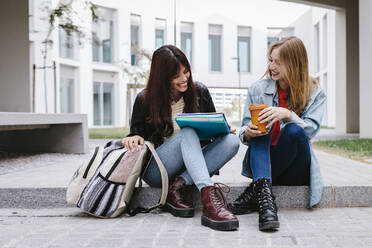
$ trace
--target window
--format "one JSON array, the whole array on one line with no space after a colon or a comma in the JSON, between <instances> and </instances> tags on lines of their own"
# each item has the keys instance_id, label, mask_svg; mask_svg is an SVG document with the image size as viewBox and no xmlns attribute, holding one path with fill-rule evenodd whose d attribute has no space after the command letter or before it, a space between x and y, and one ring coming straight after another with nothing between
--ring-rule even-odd
<instances>
[{"instance_id":1,"label":"window","mask_svg":"<svg viewBox=\"0 0 372 248\"><path fill-rule=\"evenodd\" d=\"M209 25L209 71L214 71L218 72L222 71L221 60L222 55L221 54L222 31L222 25Z\"/></svg>"},{"instance_id":2,"label":"window","mask_svg":"<svg viewBox=\"0 0 372 248\"><path fill-rule=\"evenodd\" d=\"M63 58L67 58L72 59L74 58L74 40L72 35L68 35L64 29L60 28L59 29L59 56Z\"/></svg>"},{"instance_id":3,"label":"window","mask_svg":"<svg viewBox=\"0 0 372 248\"><path fill-rule=\"evenodd\" d=\"M114 92L114 84L112 83L107 83L99 82L95 81L93 87L93 92L94 114L94 125L98 126L105 125L113 125L113 120Z\"/></svg>"},{"instance_id":4,"label":"window","mask_svg":"<svg viewBox=\"0 0 372 248\"><path fill-rule=\"evenodd\" d=\"M74 80L73 78L69 78L61 77L60 80L60 85L59 89L60 93L60 112L63 113L74 113Z\"/></svg>"},{"instance_id":5,"label":"window","mask_svg":"<svg viewBox=\"0 0 372 248\"><path fill-rule=\"evenodd\" d=\"M132 14L131 17L131 28L130 26L131 35L130 33L131 39L131 65L136 65L138 61L137 60L137 52L140 47L140 30L141 20L141 16L136 15Z\"/></svg>"},{"instance_id":6,"label":"window","mask_svg":"<svg viewBox=\"0 0 372 248\"><path fill-rule=\"evenodd\" d=\"M100 9L99 13L101 14L99 19L93 22L92 27L92 53L93 61L96 62L113 63L113 58L114 50L113 52L114 28L114 24L112 19L113 11L106 9Z\"/></svg>"},{"instance_id":7,"label":"window","mask_svg":"<svg viewBox=\"0 0 372 248\"><path fill-rule=\"evenodd\" d=\"M192 64L193 42L193 23L181 22L181 49L185 54L188 59L190 64Z\"/></svg>"},{"instance_id":8,"label":"window","mask_svg":"<svg viewBox=\"0 0 372 248\"><path fill-rule=\"evenodd\" d=\"M238 72L250 72L250 68L251 46L251 28L249 27L238 27L237 47L238 61Z\"/></svg>"},{"instance_id":9,"label":"window","mask_svg":"<svg viewBox=\"0 0 372 248\"><path fill-rule=\"evenodd\" d=\"M292 27L282 27L284 28L278 27L268 27L267 30L267 48L269 48L273 42L277 41L285 37L292 36L294 33L294 28Z\"/></svg>"},{"instance_id":10,"label":"window","mask_svg":"<svg viewBox=\"0 0 372 248\"><path fill-rule=\"evenodd\" d=\"M272 45L271 44L279 40L279 37L268 36L267 39L267 46L268 48Z\"/></svg>"},{"instance_id":11,"label":"window","mask_svg":"<svg viewBox=\"0 0 372 248\"><path fill-rule=\"evenodd\" d=\"M75 102L75 70L73 67L61 65L60 68L60 77L59 88L60 112L63 113L74 113L75 109L74 110Z\"/></svg>"},{"instance_id":12,"label":"window","mask_svg":"<svg viewBox=\"0 0 372 248\"><path fill-rule=\"evenodd\" d=\"M315 57L314 64L316 73L317 72L319 72L320 68L320 45L319 28L319 23L314 26L314 53Z\"/></svg>"},{"instance_id":13,"label":"window","mask_svg":"<svg viewBox=\"0 0 372 248\"><path fill-rule=\"evenodd\" d=\"M323 68L326 68L327 66L327 55L328 51L327 47L328 37L327 19L327 15L326 14L323 18L323 37L322 41L323 45L322 50L323 64Z\"/></svg>"},{"instance_id":14,"label":"window","mask_svg":"<svg viewBox=\"0 0 372 248\"><path fill-rule=\"evenodd\" d=\"M155 49L157 49L162 46L164 45L164 30L160 29L156 29L155 32Z\"/></svg>"},{"instance_id":15,"label":"window","mask_svg":"<svg viewBox=\"0 0 372 248\"><path fill-rule=\"evenodd\" d=\"M155 34L155 49L156 49L164 45L165 43L165 36L166 24L166 20L162 19L156 19L155 27L156 25Z\"/></svg>"}]
</instances>

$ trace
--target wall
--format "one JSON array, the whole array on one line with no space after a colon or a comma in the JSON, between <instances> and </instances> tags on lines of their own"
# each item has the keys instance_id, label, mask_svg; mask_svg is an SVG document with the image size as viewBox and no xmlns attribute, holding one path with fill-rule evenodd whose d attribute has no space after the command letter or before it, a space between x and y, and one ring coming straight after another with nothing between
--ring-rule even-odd
<instances>
[{"instance_id":1,"label":"wall","mask_svg":"<svg viewBox=\"0 0 372 248\"><path fill-rule=\"evenodd\" d=\"M0 76L0 111L13 112L29 112L31 109L31 92L29 62L30 62L29 49L28 14L28 0L21 0L17 1L2 1L0 11L0 29L3 35L1 36L0 43Z\"/></svg>"},{"instance_id":2,"label":"wall","mask_svg":"<svg viewBox=\"0 0 372 248\"><path fill-rule=\"evenodd\" d=\"M312 76L319 79L319 83L320 85L327 95L327 101L325 107L325 112L322 125L332 127L336 127L336 117L335 113L336 103L336 96L335 92L336 88L335 46L336 42L335 37L335 11L327 9L315 7L312 8L290 25L290 26L294 27L294 35L300 38L304 43L307 51L309 62L309 71ZM315 44L316 40L314 33L315 25L319 25L319 42L320 48L319 65L319 69L316 68L316 48ZM327 19L326 24L324 19L325 15ZM324 33L324 28L326 31L326 37ZM325 74L328 77L325 79ZM326 45L323 44L325 41Z\"/></svg>"},{"instance_id":3,"label":"wall","mask_svg":"<svg viewBox=\"0 0 372 248\"><path fill-rule=\"evenodd\" d=\"M372 51L371 47L372 41L372 1L368 0L359 0L359 31L360 37L359 41L360 55L359 62L360 60L360 137L365 138L372 138L372 130L371 125L372 121L371 100L372 90L371 69L371 65Z\"/></svg>"}]
</instances>

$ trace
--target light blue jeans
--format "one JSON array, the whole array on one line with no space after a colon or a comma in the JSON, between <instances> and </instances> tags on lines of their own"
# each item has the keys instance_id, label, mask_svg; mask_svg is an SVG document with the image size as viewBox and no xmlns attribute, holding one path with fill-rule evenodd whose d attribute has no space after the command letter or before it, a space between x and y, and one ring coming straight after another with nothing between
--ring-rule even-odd
<instances>
[{"instance_id":1,"label":"light blue jeans","mask_svg":"<svg viewBox=\"0 0 372 248\"><path fill-rule=\"evenodd\" d=\"M164 143L156 149L156 150L168 173L168 179L173 179L176 175L180 175L185 181L187 185L195 184L199 190L206 186L211 186L213 183L211 176L217 172L221 168L236 154L239 148L240 142L237 136L233 134L229 134L217 138L211 143L201 148L199 137L193 128L187 127L182 129L171 137ZM146 183L153 187L161 187L161 178L159 170L153 157L143 178Z\"/></svg>"}]
</instances>

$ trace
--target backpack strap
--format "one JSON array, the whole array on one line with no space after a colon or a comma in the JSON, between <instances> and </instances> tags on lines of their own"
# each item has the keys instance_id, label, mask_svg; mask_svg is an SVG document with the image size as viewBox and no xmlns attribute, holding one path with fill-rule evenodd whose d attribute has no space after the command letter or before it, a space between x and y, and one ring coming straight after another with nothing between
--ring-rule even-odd
<instances>
[{"instance_id":1,"label":"backpack strap","mask_svg":"<svg viewBox=\"0 0 372 248\"><path fill-rule=\"evenodd\" d=\"M169 184L168 179L168 175L164 165L158 155L154 147L154 146L151 142L145 141L145 145L148 147L152 154L155 159L157 165L159 169L161 174L162 184L162 194L158 204L148 208L151 210L159 206L161 206L165 204L166 202L168 191Z\"/></svg>"},{"instance_id":2,"label":"backpack strap","mask_svg":"<svg viewBox=\"0 0 372 248\"><path fill-rule=\"evenodd\" d=\"M162 192L161 197L158 203L157 204L146 208L141 206L135 207L137 208L132 208L131 203L126 203L127 207L127 212L130 216L134 216L138 213L147 213L156 208L165 204L166 202L168 191L169 183L168 178L168 174L166 170L164 165L158 155L152 143L148 141L145 141L145 145L147 146L155 160L161 174L162 184ZM149 165L151 158L150 158L141 175L139 179L139 187L136 189L139 190L142 188L142 178Z\"/></svg>"}]
</instances>

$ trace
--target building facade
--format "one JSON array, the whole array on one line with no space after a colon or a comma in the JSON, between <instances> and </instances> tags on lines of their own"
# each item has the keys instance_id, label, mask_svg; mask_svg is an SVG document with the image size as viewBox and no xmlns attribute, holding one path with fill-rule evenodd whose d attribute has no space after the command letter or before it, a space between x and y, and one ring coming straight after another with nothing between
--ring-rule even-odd
<instances>
[{"instance_id":1,"label":"building facade","mask_svg":"<svg viewBox=\"0 0 372 248\"><path fill-rule=\"evenodd\" d=\"M311 8L290 25L294 35L302 39L307 49L309 60L309 64L310 74L317 80L327 96L324 116L322 125L330 127L336 127L336 56L336 36L335 32L336 28L336 14L334 10L316 7L309 7Z\"/></svg>"},{"instance_id":2,"label":"building facade","mask_svg":"<svg viewBox=\"0 0 372 248\"><path fill-rule=\"evenodd\" d=\"M75 35L69 36L61 29L55 28L52 33L53 46L48 47L48 54L45 64L48 68L43 69L43 41L48 31L48 25L43 4L50 8L55 8L60 1L29 0L30 20L30 65L35 64L35 70L31 69L30 77L35 83L35 112L80 113L88 113L88 127L101 127L128 126L132 106L136 94L146 82L145 78L141 78L134 76L149 69L149 61L141 59L141 53L151 54L157 48L166 44L175 44L184 51L191 64L194 80L201 81L209 87L218 111L224 111L232 121L240 121L248 86L262 77L267 67L267 49L271 42L290 35L296 35L303 40L308 50L312 75L317 78L328 94L327 113L334 113L332 100L334 92L334 69L331 65L334 60L332 45L335 41L332 34L334 15L330 10L277 1L237 1L236 5L245 7L237 10L234 6L226 5L226 1L198 1L162 0L154 2L142 0L137 1L97 0L92 2L98 6L97 12L100 18L92 23L89 11L83 11L84 7L80 1L74 2L74 8L81 10L74 17L87 35L81 40ZM334 116L327 114L323 124L329 126L334 126Z\"/></svg>"}]
</instances>

